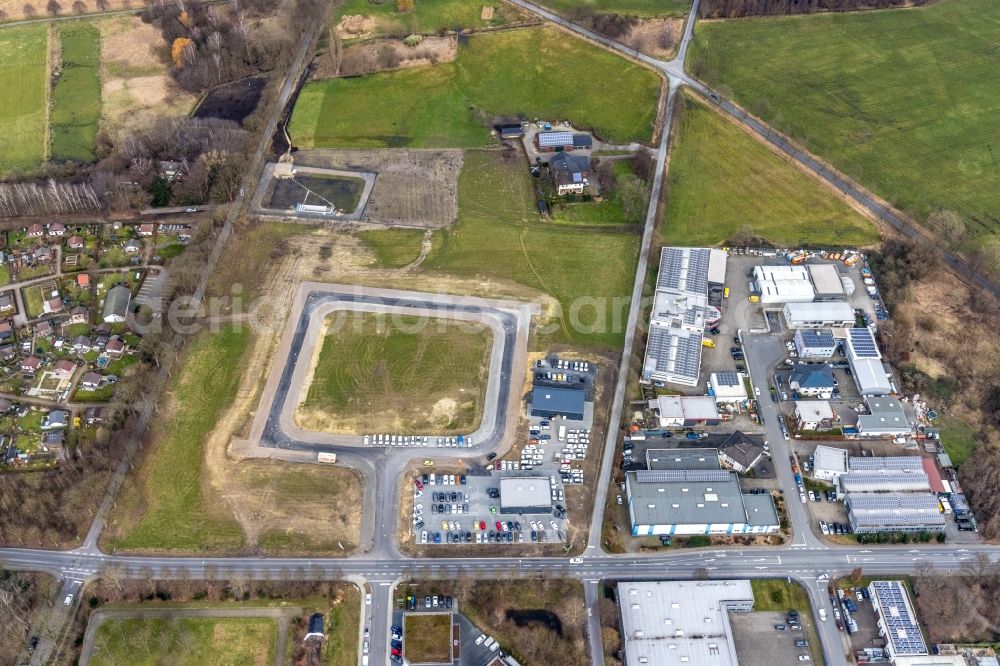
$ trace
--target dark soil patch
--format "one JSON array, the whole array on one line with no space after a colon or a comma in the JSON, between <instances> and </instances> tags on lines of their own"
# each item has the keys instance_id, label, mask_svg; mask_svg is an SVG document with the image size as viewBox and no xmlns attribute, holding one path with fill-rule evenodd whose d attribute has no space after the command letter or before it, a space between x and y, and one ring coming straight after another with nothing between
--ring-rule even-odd
<instances>
[{"instance_id":1,"label":"dark soil patch","mask_svg":"<svg viewBox=\"0 0 1000 666\"><path fill-rule=\"evenodd\" d=\"M264 77L252 77L220 86L210 91L195 110L193 114L195 118L216 118L233 121L240 124L256 110L267 82Z\"/></svg>"},{"instance_id":2,"label":"dark soil patch","mask_svg":"<svg viewBox=\"0 0 1000 666\"><path fill-rule=\"evenodd\" d=\"M564 635L561 620L556 614L544 609L516 610L512 609L506 609L506 619L510 620L520 627L524 627L533 624L540 624L555 632L560 638Z\"/></svg>"},{"instance_id":3,"label":"dark soil patch","mask_svg":"<svg viewBox=\"0 0 1000 666\"><path fill-rule=\"evenodd\" d=\"M275 209L293 208L297 204L325 205L329 201L340 211L353 212L357 206L364 188L364 180L359 178L341 177L327 177L301 174L289 179L276 179L266 206Z\"/></svg>"}]
</instances>

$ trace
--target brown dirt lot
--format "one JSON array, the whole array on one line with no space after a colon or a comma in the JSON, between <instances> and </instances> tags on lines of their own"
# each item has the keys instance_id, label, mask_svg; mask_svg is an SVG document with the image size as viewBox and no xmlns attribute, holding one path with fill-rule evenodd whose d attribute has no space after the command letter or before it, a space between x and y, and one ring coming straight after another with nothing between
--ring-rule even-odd
<instances>
[{"instance_id":1,"label":"brown dirt lot","mask_svg":"<svg viewBox=\"0 0 1000 666\"><path fill-rule=\"evenodd\" d=\"M349 46L343 52L339 71L333 71L329 60L325 58L318 59L318 66L311 75L314 80L339 76L358 76L383 71L389 71L436 64L454 61L457 54L457 38L453 36L428 36L416 47L408 47L402 41L390 39L375 40ZM393 49L399 64L394 67L385 67L378 65L387 57L381 53L387 47Z\"/></svg>"},{"instance_id":2,"label":"brown dirt lot","mask_svg":"<svg viewBox=\"0 0 1000 666\"><path fill-rule=\"evenodd\" d=\"M190 112L197 100L195 96L180 89L168 74L169 59L166 46L157 29L134 15L104 19L100 23L102 42L102 115L105 128L113 132L147 123L155 117L184 115Z\"/></svg>"},{"instance_id":3,"label":"brown dirt lot","mask_svg":"<svg viewBox=\"0 0 1000 666\"><path fill-rule=\"evenodd\" d=\"M452 633L452 613L423 613L415 614L411 613L405 616L403 629L405 638L404 649L404 655L411 663L447 663L451 661L452 649L451 641Z\"/></svg>"},{"instance_id":4,"label":"brown dirt lot","mask_svg":"<svg viewBox=\"0 0 1000 666\"><path fill-rule=\"evenodd\" d=\"M663 59L668 59L673 57L683 29L684 20L675 18L654 18L639 21L631 27L630 32L621 40L626 44L652 57Z\"/></svg>"},{"instance_id":5,"label":"brown dirt lot","mask_svg":"<svg viewBox=\"0 0 1000 666\"><path fill-rule=\"evenodd\" d=\"M400 149L374 151L352 150L313 150L301 151L296 154L296 163L300 165L374 172L378 174L369 203L361 220L375 224L391 224L431 228L445 227L457 218L457 182L463 159L463 152L459 150L412 150Z\"/></svg>"}]
</instances>

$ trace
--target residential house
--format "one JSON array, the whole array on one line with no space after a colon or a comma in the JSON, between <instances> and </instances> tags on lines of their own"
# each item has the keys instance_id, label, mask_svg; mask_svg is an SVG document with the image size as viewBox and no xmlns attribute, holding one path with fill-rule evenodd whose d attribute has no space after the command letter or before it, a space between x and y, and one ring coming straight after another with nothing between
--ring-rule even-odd
<instances>
[{"instance_id":1,"label":"residential house","mask_svg":"<svg viewBox=\"0 0 1000 666\"><path fill-rule=\"evenodd\" d=\"M719 456L721 464L739 473L746 473L760 462L764 456L765 450L762 442L739 431L734 431L719 447Z\"/></svg>"},{"instance_id":2,"label":"residential house","mask_svg":"<svg viewBox=\"0 0 1000 666\"><path fill-rule=\"evenodd\" d=\"M96 372L87 372L82 377L79 385L81 389L91 391L99 389L103 381L102 376Z\"/></svg>"},{"instance_id":3,"label":"residential house","mask_svg":"<svg viewBox=\"0 0 1000 666\"><path fill-rule=\"evenodd\" d=\"M47 300L43 302L43 314L55 314L61 312L63 309L63 305L61 299L58 295L54 295Z\"/></svg>"},{"instance_id":4,"label":"residential house","mask_svg":"<svg viewBox=\"0 0 1000 666\"><path fill-rule=\"evenodd\" d=\"M44 227L40 224L36 223L29 226L27 229L26 236L34 238L41 237L45 235Z\"/></svg>"},{"instance_id":5,"label":"residential house","mask_svg":"<svg viewBox=\"0 0 1000 666\"><path fill-rule=\"evenodd\" d=\"M41 359L34 356L29 356L21 361L21 371L27 373L35 373L41 366Z\"/></svg>"},{"instance_id":6,"label":"residential house","mask_svg":"<svg viewBox=\"0 0 1000 666\"><path fill-rule=\"evenodd\" d=\"M789 387L804 397L819 397L830 398L837 383L829 366L824 365L814 365L796 366L789 376Z\"/></svg>"},{"instance_id":7,"label":"residential house","mask_svg":"<svg viewBox=\"0 0 1000 666\"><path fill-rule=\"evenodd\" d=\"M50 448L62 447L64 443L64 433L61 429L56 431L45 433L42 439L43 445Z\"/></svg>"},{"instance_id":8,"label":"residential house","mask_svg":"<svg viewBox=\"0 0 1000 666\"><path fill-rule=\"evenodd\" d=\"M6 342L14 340L14 332L10 322L2 322L0 325L0 342Z\"/></svg>"},{"instance_id":9,"label":"residential house","mask_svg":"<svg viewBox=\"0 0 1000 666\"><path fill-rule=\"evenodd\" d=\"M89 309L82 306L76 306L70 312L68 322L70 324L85 324L89 322Z\"/></svg>"},{"instance_id":10,"label":"residential house","mask_svg":"<svg viewBox=\"0 0 1000 666\"><path fill-rule=\"evenodd\" d=\"M0 346L0 358L4 363L13 359L17 356L17 350L15 346L11 344Z\"/></svg>"},{"instance_id":11,"label":"residential house","mask_svg":"<svg viewBox=\"0 0 1000 666\"><path fill-rule=\"evenodd\" d=\"M53 367L53 375L59 379L64 380L70 379L75 372L76 366L72 361L65 359L61 359L56 361Z\"/></svg>"},{"instance_id":12,"label":"residential house","mask_svg":"<svg viewBox=\"0 0 1000 666\"><path fill-rule=\"evenodd\" d=\"M149 237L154 236L155 224L151 223L146 223L139 225L137 235L141 237Z\"/></svg>"},{"instance_id":13,"label":"residential house","mask_svg":"<svg viewBox=\"0 0 1000 666\"><path fill-rule=\"evenodd\" d=\"M50 224L48 228L48 236L55 237L62 237L65 233L65 226L61 223L56 222Z\"/></svg>"},{"instance_id":14,"label":"residential house","mask_svg":"<svg viewBox=\"0 0 1000 666\"><path fill-rule=\"evenodd\" d=\"M125 348L124 341L116 337L108 341L105 347L105 353L112 358L120 358L124 352Z\"/></svg>"},{"instance_id":15,"label":"residential house","mask_svg":"<svg viewBox=\"0 0 1000 666\"><path fill-rule=\"evenodd\" d=\"M0 414L5 414L10 411L12 407L12 403L8 400L4 398L0 398Z\"/></svg>"},{"instance_id":16,"label":"residential house","mask_svg":"<svg viewBox=\"0 0 1000 666\"><path fill-rule=\"evenodd\" d=\"M575 194L582 194L590 184L589 180L590 162L589 157L572 155L565 153L559 153L550 160L549 164L556 186L558 195Z\"/></svg>"},{"instance_id":17,"label":"residential house","mask_svg":"<svg viewBox=\"0 0 1000 666\"><path fill-rule=\"evenodd\" d=\"M43 420L41 426L42 430L48 430L65 429L68 424L68 412L61 410L52 410Z\"/></svg>"},{"instance_id":18,"label":"residential house","mask_svg":"<svg viewBox=\"0 0 1000 666\"><path fill-rule=\"evenodd\" d=\"M84 422L88 425L97 425L104 422L104 410L100 407L90 407L85 410L84 415Z\"/></svg>"},{"instance_id":19,"label":"residential house","mask_svg":"<svg viewBox=\"0 0 1000 666\"><path fill-rule=\"evenodd\" d=\"M142 245L141 241L134 239L130 239L124 243L123 247L125 252L131 254L139 253L142 249Z\"/></svg>"},{"instance_id":20,"label":"residential house","mask_svg":"<svg viewBox=\"0 0 1000 666\"><path fill-rule=\"evenodd\" d=\"M85 241L83 237L76 235L74 235L69 237L67 241L67 248L75 250L82 250L85 246Z\"/></svg>"},{"instance_id":21,"label":"residential house","mask_svg":"<svg viewBox=\"0 0 1000 666\"><path fill-rule=\"evenodd\" d=\"M111 288L108 292L105 298L102 316L103 321L108 324L121 323L125 323L128 312L128 308L131 300L131 290L122 284L118 284Z\"/></svg>"},{"instance_id":22,"label":"residential house","mask_svg":"<svg viewBox=\"0 0 1000 666\"><path fill-rule=\"evenodd\" d=\"M10 292L0 295L0 313L7 314L14 312L16 308L14 300Z\"/></svg>"},{"instance_id":23,"label":"residential house","mask_svg":"<svg viewBox=\"0 0 1000 666\"><path fill-rule=\"evenodd\" d=\"M36 337L47 337L51 335L53 331L53 326L51 320L44 320L37 323L34 328L34 333Z\"/></svg>"},{"instance_id":24,"label":"residential house","mask_svg":"<svg viewBox=\"0 0 1000 666\"><path fill-rule=\"evenodd\" d=\"M185 168L184 162L176 161L168 161L164 160L159 162L159 173L161 177L169 183L179 180Z\"/></svg>"},{"instance_id":25,"label":"residential house","mask_svg":"<svg viewBox=\"0 0 1000 666\"><path fill-rule=\"evenodd\" d=\"M34 249L33 256L34 260L39 263L48 263L51 259L51 251L47 244Z\"/></svg>"},{"instance_id":26,"label":"residential house","mask_svg":"<svg viewBox=\"0 0 1000 666\"><path fill-rule=\"evenodd\" d=\"M90 337L86 335L78 335L73 340L73 351L77 354L84 354L89 352L93 349Z\"/></svg>"},{"instance_id":27,"label":"residential house","mask_svg":"<svg viewBox=\"0 0 1000 666\"><path fill-rule=\"evenodd\" d=\"M82 288L86 288L90 286L90 278L89 274L83 273L79 273L76 278L77 285Z\"/></svg>"}]
</instances>

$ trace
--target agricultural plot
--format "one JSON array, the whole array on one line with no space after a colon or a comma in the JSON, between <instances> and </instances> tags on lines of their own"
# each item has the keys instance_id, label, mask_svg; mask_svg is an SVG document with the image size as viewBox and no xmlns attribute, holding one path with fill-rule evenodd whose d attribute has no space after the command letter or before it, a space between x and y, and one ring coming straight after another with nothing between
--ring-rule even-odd
<instances>
[{"instance_id":1,"label":"agricultural plot","mask_svg":"<svg viewBox=\"0 0 1000 666\"><path fill-rule=\"evenodd\" d=\"M277 629L275 620L267 618L198 618L182 617L167 619L108 619L101 624L95 638L94 658L90 663L95 666L125 664L138 666L168 663L182 665L216 664L220 665L273 664Z\"/></svg>"},{"instance_id":2,"label":"agricultural plot","mask_svg":"<svg viewBox=\"0 0 1000 666\"><path fill-rule=\"evenodd\" d=\"M714 112L693 96L683 97L684 110L671 156L669 174L670 192L660 233L663 243L679 245L717 245L738 237L759 237L779 246L806 245L855 247L874 244L880 238L874 225L809 176L801 172L726 118Z\"/></svg>"},{"instance_id":3,"label":"agricultural plot","mask_svg":"<svg viewBox=\"0 0 1000 666\"><path fill-rule=\"evenodd\" d=\"M385 268L400 268L409 265L419 257L424 235L424 231L411 229L386 229L384 230L368 230L359 232L359 237L375 254L377 266Z\"/></svg>"},{"instance_id":4,"label":"agricultural plot","mask_svg":"<svg viewBox=\"0 0 1000 666\"><path fill-rule=\"evenodd\" d=\"M461 434L475 429L481 419L492 340L492 334L482 327L447 319L405 316L380 317L374 314L340 311L328 316L313 366L308 390L296 413L297 424L309 430L340 433L359 433L386 429L443 434Z\"/></svg>"},{"instance_id":5,"label":"agricultural plot","mask_svg":"<svg viewBox=\"0 0 1000 666\"><path fill-rule=\"evenodd\" d=\"M48 28L43 25L5 29L0 34L0 50L4 55L4 65L0 69L0 89L7 92L0 96L0 122L4 128L0 135L0 174L6 174L13 170L29 170L38 167L45 158L46 144L46 116L48 77L47 55Z\"/></svg>"},{"instance_id":6,"label":"agricultural plot","mask_svg":"<svg viewBox=\"0 0 1000 666\"><path fill-rule=\"evenodd\" d=\"M94 142L101 115L101 91L100 62L101 58L100 31L94 24L87 22L74 22L57 28L53 37L59 41L60 60L52 91L50 125L51 158L58 161L90 162L94 157Z\"/></svg>"},{"instance_id":7,"label":"agricultural plot","mask_svg":"<svg viewBox=\"0 0 1000 666\"><path fill-rule=\"evenodd\" d=\"M995 46L1000 39L1000 3L971 0L948 0L925 7L879 12L850 13L698 23L689 58L688 68L724 90L732 90L740 103L897 206L922 219L939 207L956 211L965 219L972 245L1000 231L1000 89L1000 61Z\"/></svg>"},{"instance_id":8,"label":"agricultural plot","mask_svg":"<svg viewBox=\"0 0 1000 666\"><path fill-rule=\"evenodd\" d=\"M627 314L640 239L637 233L613 232L596 226L542 223L536 210L531 178L518 156L496 152L468 151L459 180L459 222L435 239L434 248L421 267L479 280L510 281L548 295L559 308L554 320L539 328L531 343L533 349L543 349L553 344L573 344L579 347L621 348L624 337L624 319Z\"/></svg>"},{"instance_id":9,"label":"agricultural plot","mask_svg":"<svg viewBox=\"0 0 1000 666\"><path fill-rule=\"evenodd\" d=\"M401 36L417 33L435 33L445 30L458 31L469 29L500 26L522 18L521 14L515 6L504 3L493 3L491 12L482 12L487 4L479 0L420 0L413 4L413 9L405 12L398 11L396 2L373 3L368 0L346 0L333 15L338 35L345 40L367 38L380 35Z\"/></svg>"},{"instance_id":10,"label":"agricultural plot","mask_svg":"<svg viewBox=\"0 0 1000 666\"><path fill-rule=\"evenodd\" d=\"M539 4L562 14L572 15L582 8L598 13L611 14L618 14L645 18L654 17L684 17L689 10L691 5L690 0L543 0Z\"/></svg>"},{"instance_id":11,"label":"agricultural plot","mask_svg":"<svg viewBox=\"0 0 1000 666\"><path fill-rule=\"evenodd\" d=\"M462 37L455 62L347 79L330 79L308 83L302 91L292 115L289 132L298 147L479 147L489 140L489 125L497 118L517 115L569 119L577 126L591 128L604 139L615 142L650 141L661 81L657 74L552 28L531 28ZM607 103L607 80L629 92L630 104Z\"/></svg>"}]
</instances>

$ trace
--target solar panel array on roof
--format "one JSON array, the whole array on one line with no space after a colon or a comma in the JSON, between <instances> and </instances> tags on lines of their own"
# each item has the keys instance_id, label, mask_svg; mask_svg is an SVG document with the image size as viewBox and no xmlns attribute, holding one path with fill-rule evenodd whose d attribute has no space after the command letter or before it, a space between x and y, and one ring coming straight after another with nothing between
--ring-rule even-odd
<instances>
[{"instance_id":1,"label":"solar panel array on roof","mask_svg":"<svg viewBox=\"0 0 1000 666\"><path fill-rule=\"evenodd\" d=\"M930 484L928 476L924 472L914 473L907 473L888 471L879 471L875 472L853 472L839 476L840 488L845 492L886 491L921 490L930 490Z\"/></svg>"},{"instance_id":2,"label":"solar panel array on roof","mask_svg":"<svg viewBox=\"0 0 1000 666\"><path fill-rule=\"evenodd\" d=\"M710 250L706 248L688 248L666 247L661 249L661 257L657 285L658 289L675 289L707 294L708 288L708 272L710 256Z\"/></svg>"},{"instance_id":3,"label":"solar panel array on roof","mask_svg":"<svg viewBox=\"0 0 1000 666\"><path fill-rule=\"evenodd\" d=\"M716 381L719 385L730 386L737 386L743 383L739 375L735 372L720 372L716 374Z\"/></svg>"},{"instance_id":4,"label":"solar panel array on roof","mask_svg":"<svg viewBox=\"0 0 1000 666\"><path fill-rule=\"evenodd\" d=\"M854 356L858 358L882 358L877 345L869 329L865 328L852 328L848 330L848 335L850 339L850 345L853 351Z\"/></svg>"},{"instance_id":5,"label":"solar panel array on roof","mask_svg":"<svg viewBox=\"0 0 1000 666\"><path fill-rule=\"evenodd\" d=\"M727 470L701 469L703 470L636 470L636 482L643 483L692 482L721 482L730 480L733 473Z\"/></svg>"},{"instance_id":6,"label":"solar panel array on roof","mask_svg":"<svg viewBox=\"0 0 1000 666\"><path fill-rule=\"evenodd\" d=\"M849 458L850 471L863 471L890 470L922 472L923 468L922 458L918 456L853 456Z\"/></svg>"},{"instance_id":7,"label":"solar panel array on roof","mask_svg":"<svg viewBox=\"0 0 1000 666\"><path fill-rule=\"evenodd\" d=\"M573 145L573 133L566 131L561 131L557 132L550 132L540 133L537 135L539 147L559 147Z\"/></svg>"},{"instance_id":8,"label":"solar panel array on roof","mask_svg":"<svg viewBox=\"0 0 1000 666\"><path fill-rule=\"evenodd\" d=\"M855 512L863 511L872 512L883 512L896 511L916 514L923 513L929 513L938 514L939 510L938 500L936 496L930 493L908 493L904 494L888 493L865 493L859 494L853 493L847 495L847 502Z\"/></svg>"},{"instance_id":9,"label":"solar panel array on roof","mask_svg":"<svg viewBox=\"0 0 1000 666\"><path fill-rule=\"evenodd\" d=\"M885 626L887 638L892 644L892 655L927 655L928 651L915 618L911 614L909 599L900 581L872 581L871 586L879 606L881 619Z\"/></svg>"}]
</instances>

